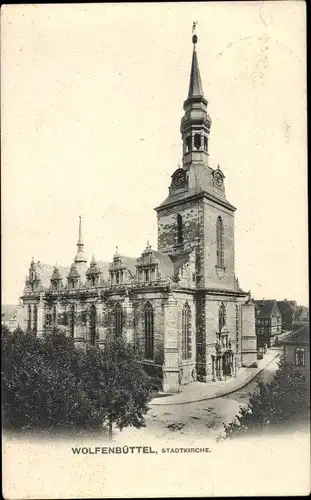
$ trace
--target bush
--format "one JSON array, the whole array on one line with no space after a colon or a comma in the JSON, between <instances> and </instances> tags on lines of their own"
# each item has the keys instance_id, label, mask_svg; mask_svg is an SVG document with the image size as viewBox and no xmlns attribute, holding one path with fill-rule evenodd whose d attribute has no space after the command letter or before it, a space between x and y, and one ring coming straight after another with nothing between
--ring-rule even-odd
<instances>
[{"instance_id":1,"label":"bush","mask_svg":"<svg viewBox=\"0 0 311 500\"><path fill-rule=\"evenodd\" d=\"M144 415L148 410L147 404L151 396L149 380L137 362L130 347L123 340L106 342L104 349L90 348L85 351L75 349L72 339L57 331L41 339L17 329L14 333L2 329L2 408L4 429L43 429L47 430L64 429L69 430L80 429L101 429L105 422L109 423L110 431L114 421L120 429L131 424L136 427L144 426Z\"/></svg>"}]
</instances>

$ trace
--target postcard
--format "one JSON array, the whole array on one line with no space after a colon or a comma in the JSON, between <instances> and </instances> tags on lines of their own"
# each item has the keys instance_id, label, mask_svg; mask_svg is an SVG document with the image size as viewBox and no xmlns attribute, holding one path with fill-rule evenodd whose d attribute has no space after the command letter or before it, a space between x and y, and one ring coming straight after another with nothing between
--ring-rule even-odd
<instances>
[{"instance_id":1,"label":"postcard","mask_svg":"<svg viewBox=\"0 0 311 500\"><path fill-rule=\"evenodd\" d=\"M309 339L306 102L306 13L303 1L41 4L3 5L1 11L2 275L2 336L3 496L8 499L204 497L306 495L310 492L310 343Z\"/></svg>"}]
</instances>

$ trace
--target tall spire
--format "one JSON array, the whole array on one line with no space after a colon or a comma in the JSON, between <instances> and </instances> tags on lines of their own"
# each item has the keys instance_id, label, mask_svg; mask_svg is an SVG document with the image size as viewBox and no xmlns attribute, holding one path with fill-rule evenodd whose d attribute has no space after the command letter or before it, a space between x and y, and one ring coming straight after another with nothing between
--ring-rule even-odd
<instances>
[{"instance_id":1,"label":"tall spire","mask_svg":"<svg viewBox=\"0 0 311 500\"><path fill-rule=\"evenodd\" d=\"M204 97L202 83L199 69L198 60L196 49L196 45L198 38L195 32L197 22L193 22L193 37L192 35L193 48L192 62L191 66L190 79L188 95L188 99L194 97Z\"/></svg>"},{"instance_id":2,"label":"tall spire","mask_svg":"<svg viewBox=\"0 0 311 500\"><path fill-rule=\"evenodd\" d=\"M207 107L208 101L204 96L196 49L198 38L195 32L197 22L193 22L192 35L193 50L190 77L188 96L184 103L183 107L185 112L181 122L181 132L183 143L183 168L188 168L192 162L202 162L208 165L208 142L211 124L211 119L207 111Z\"/></svg>"},{"instance_id":3,"label":"tall spire","mask_svg":"<svg viewBox=\"0 0 311 500\"><path fill-rule=\"evenodd\" d=\"M77 246L77 253L75 259L75 263L77 263L81 262L85 263L88 261L87 260L84 255L84 246L82 236L82 219L80 215L79 217L79 232Z\"/></svg>"}]
</instances>

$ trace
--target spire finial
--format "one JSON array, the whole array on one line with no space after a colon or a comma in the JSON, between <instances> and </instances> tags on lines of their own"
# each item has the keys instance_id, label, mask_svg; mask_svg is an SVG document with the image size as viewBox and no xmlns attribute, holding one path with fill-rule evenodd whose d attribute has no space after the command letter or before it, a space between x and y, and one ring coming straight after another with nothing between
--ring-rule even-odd
<instances>
[{"instance_id":1,"label":"spire finial","mask_svg":"<svg viewBox=\"0 0 311 500\"><path fill-rule=\"evenodd\" d=\"M199 21L194 21L192 27L192 41L195 46L196 42L197 44L198 38L196 34L196 26L198 22Z\"/></svg>"},{"instance_id":2,"label":"spire finial","mask_svg":"<svg viewBox=\"0 0 311 500\"><path fill-rule=\"evenodd\" d=\"M82 218L83 217L79 216L79 231L78 240L78 244L83 244L82 239Z\"/></svg>"},{"instance_id":3,"label":"spire finial","mask_svg":"<svg viewBox=\"0 0 311 500\"><path fill-rule=\"evenodd\" d=\"M75 258L75 262L82 262L86 263L87 261L84 255L84 249L83 251L84 246L82 236L82 218L83 217L79 216L79 230L77 246L77 253Z\"/></svg>"},{"instance_id":4,"label":"spire finial","mask_svg":"<svg viewBox=\"0 0 311 500\"><path fill-rule=\"evenodd\" d=\"M198 38L195 32L197 21L195 21L192 28L193 32L192 40L194 45L193 46L192 62L191 66L190 79L189 87L188 98L197 97L204 98L203 90L202 85L198 62L197 54L195 45L197 42Z\"/></svg>"}]
</instances>

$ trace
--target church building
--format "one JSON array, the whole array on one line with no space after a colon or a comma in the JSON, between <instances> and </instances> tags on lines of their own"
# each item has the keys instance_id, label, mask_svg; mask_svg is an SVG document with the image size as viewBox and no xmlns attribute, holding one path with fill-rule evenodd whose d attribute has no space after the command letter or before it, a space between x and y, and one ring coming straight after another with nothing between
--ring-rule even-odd
<instances>
[{"instance_id":1,"label":"church building","mask_svg":"<svg viewBox=\"0 0 311 500\"><path fill-rule=\"evenodd\" d=\"M32 260L21 300L22 328L42 337L54 327L61 329L74 339L75 345L85 349L88 344L100 348L107 337L122 336L133 346L137 357L158 385L159 389L168 392L179 392L182 385L198 381L209 383L235 376L241 366L250 366L257 361L254 306L249 292L242 291L235 274L234 206L226 199L224 174L220 168L213 169L209 163L209 138L212 121L208 113L208 101L204 96L197 56L197 35L192 34L193 50L188 95L183 106L184 112L180 128L183 147L182 165L172 174L167 198L156 207L158 231L157 251L148 243L138 258L124 257L117 249L111 263L98 261L93 257L89 264L85 256L82 235L82 222L80 216L77 252L70 267L51 266Z\"/></svg>"}]
</instances>

